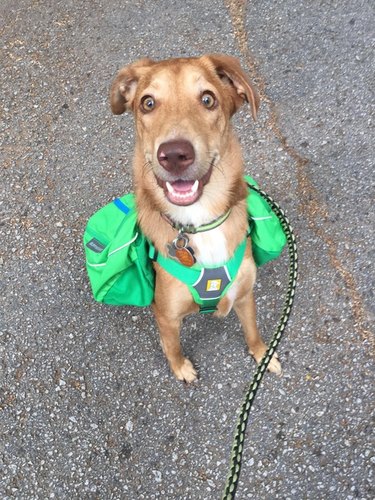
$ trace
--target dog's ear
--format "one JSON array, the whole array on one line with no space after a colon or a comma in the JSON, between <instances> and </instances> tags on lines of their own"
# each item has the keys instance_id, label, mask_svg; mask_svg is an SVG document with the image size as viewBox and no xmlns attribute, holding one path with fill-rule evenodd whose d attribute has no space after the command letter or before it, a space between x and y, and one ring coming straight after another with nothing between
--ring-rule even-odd
<instances>
[{"instance_id":1,"label":"dog's ear","mask_svg":"<svg viewBox=\"0 0 375 500\"><path fill-rule=\"evenodd\" d=\"M145 58L130 65L126 66L120 70L112 84L110 92L110 103L112 112L119 115L127 111L131 110L138 82L142 75L144 75L153 64L156 64L151 59Z\"/></svg>"},{"instance_id":2,"label":"dog's ear","mask_svg":"<svg viewBox=\"0 0 375 500\"><path fill-rule=\"evenodd\" d=\"M233 102L232 113L233 115L246 100L250 105L253 119L256 120L257 112L259 108L260 100L258 94L252 85L247 75L242 68L237 58L222 54L210 54L202 58L208 58L213 65L216 72L221 79L228 87L231 91L232 100Z\"/></svg>"}]
</instances>

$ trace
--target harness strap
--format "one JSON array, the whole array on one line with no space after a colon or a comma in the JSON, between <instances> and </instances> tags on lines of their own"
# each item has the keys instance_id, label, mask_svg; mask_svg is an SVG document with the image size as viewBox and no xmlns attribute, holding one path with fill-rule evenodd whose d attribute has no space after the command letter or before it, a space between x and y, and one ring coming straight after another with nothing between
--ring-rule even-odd
<instances>
[{"instance_id":1,"label":"harness strap","mask_svg":"<svg viewBox=\"0 0 375 500\"><path fill-rule=\"evenodd\" d=\"M200 313L211 313L217 310L217 305L230 287L234 280L237 274L244 257L247 241L246 237L236 249L232 257L220 267L203 267L196 264L191 267L187 267L180 263L157 252L154 246L150 243L149 257L157 263L170 274L188 286L190 292L194 300L200 307Z\"/></svg>"}]
</instances>

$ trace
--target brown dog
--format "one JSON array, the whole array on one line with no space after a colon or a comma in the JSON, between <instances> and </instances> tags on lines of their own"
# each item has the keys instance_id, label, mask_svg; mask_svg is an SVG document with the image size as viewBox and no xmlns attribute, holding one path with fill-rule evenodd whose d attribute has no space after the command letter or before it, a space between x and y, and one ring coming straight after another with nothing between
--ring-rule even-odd
<instances>
[{"instance_id":1,"label":"brown dog","mask_svg":"<svg viewBox=\"0 0 375 500\"><path fill-rule=\"evenodd\" d=\"M187 266L196 260L198 265L209 267L220 266L231 258L237 248L246 237L248 226L246 206L247 187L243 179L243 162L239 144L233 133L230 118L246 100L249 104L255 121L260 100L236 58L214 54L196 58L173 59L159 62L143 59L122 69L113 82L110 95L112 112L116 114L133 111L137 136L134 161L135 191L141 229L161 255L168 257L179 248L187 257ZM174 374L180 380L195 381L197 374L191 362L183 356L180 344L180 330L182 318L200 309L187 286L155 262L156 282L153 308L159 328L162 347ZM245 254L235 279L225 296L218 302L216 316L226 316L234 308L241 322L250 353L259 362L267 349L257 330L253 289L256 271L248 238ZM188 245L178 239L178 230L181 226L205 229L213 224L214 228L193 234L185 229ZM282 369L275 355L268 366L270 371L280 374Z\"/></svg>"}]
</instances>

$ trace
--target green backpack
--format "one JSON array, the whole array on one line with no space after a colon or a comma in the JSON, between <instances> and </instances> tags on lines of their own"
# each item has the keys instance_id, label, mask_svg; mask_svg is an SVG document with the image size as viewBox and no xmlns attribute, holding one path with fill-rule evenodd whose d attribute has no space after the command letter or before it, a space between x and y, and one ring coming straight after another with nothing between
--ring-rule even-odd
<instances>
[{"instance_id":1,"label":"green backpack","mask_svg":"<svg viewBox=\"0 0 375 500\"><path fill-rule=\"evenodd\" d=\"M265 199L256 191L250 188L253 186L258 187L258 184L249 176L244 176L249 188L249 193L247 197L247 208L249 220L249 234L251 238L253 257L257 267L277 258L281 253L287 241L279 219Z\"/></svg>"},{"instance_id":2,"label":"green backpack","mask_svg":"<svg viewBox=\"0 0 375 500\"><path fill-rule=\"evenodd\" d=\"M134 194L130 193L116 199L93 214L88 221L84 234L84 248L86 256L86 267L95 300L108 304L117 305L147 306L152 303L154 295L154 274L149 243L139 228L137 221L137 213ZM251 185L258 186L252 178L245 175L245 179L249 186L249 193L247 200L249 219L249 233L251 237L253 254L256 265L260 266L280 255L286 243L286 239L279 220L265 200L255 191L251 189Z\"/></svg>"},{"instance_id":3,"label":"green backpack","mask_svg":"<svg viewBox=\"0 0 375 500\"><path fill-rule=\"evenodd\" d=\"M95 300L113 305L125 305L146 306L151 304L154 294L154 273L152 262L148 256L148 243L145 237L139 229L137 223L137 214L134 194L127 194L102 208L92 215L88 221L84 235L84 247L86 255L86 267Z\"/></svg>"}]
</instances>

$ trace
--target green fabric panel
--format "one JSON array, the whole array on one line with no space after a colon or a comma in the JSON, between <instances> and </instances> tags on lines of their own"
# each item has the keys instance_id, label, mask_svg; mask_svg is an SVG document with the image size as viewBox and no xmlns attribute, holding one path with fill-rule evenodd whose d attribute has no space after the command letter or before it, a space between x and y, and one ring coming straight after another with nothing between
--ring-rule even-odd
<instances>
[{"instance_id":1,"label":"green fabric panel","mask_svg":"<svg viewBox=\"0 0 375 500\"><path fill-rule=\"evenodd\" d=\"M255 262L258 267L278 257L281 253L286 243L286 237L283 231L282 227L278 218L269 205L257 192L250 190L247 200L247 204L249 216L250 235L252 243L252 251ZM257 183L250 177L245 175L245 180L250 184L257 186Z\"/></svg>"}]
</instances>

